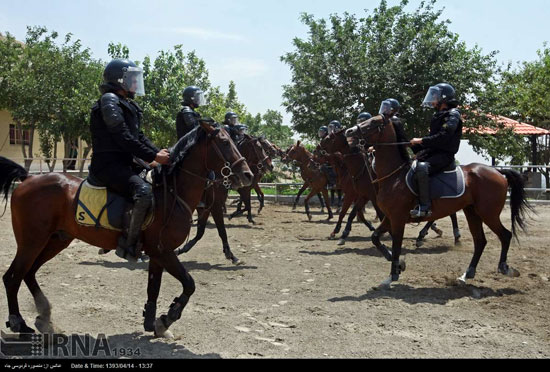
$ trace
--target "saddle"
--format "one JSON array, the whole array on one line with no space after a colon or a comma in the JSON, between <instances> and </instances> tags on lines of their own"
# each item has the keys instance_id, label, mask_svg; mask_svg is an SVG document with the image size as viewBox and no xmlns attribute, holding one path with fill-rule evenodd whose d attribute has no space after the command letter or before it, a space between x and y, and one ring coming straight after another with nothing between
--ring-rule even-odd
<instances>
[{"instance_id":1,"label":"saddle","mask_svg":"<svg viewBox=\"0 0 550 372\"><path fill-rule=\"evenodd\" d=\"M132 203L122 196L109 189L90 174L80 185L76 195L77 206L76 208L75 219L78 224L86 226L100 227L111 230L120 231L124 228L123 223L123 217L127 210L132 208ZM154 206L149 211L142 228L143 231L154 221Z\"/></svg>"},{"instance_id":2,"label":"saddle","mask_svg":"<svg viewBox=\"0 0 550 372\"><path fill-rule=\"evenodd\" d=\"M464 174L462 168L453 163L441 172L435 175L430 177L430 195L431 199L459 198L464 194L465 190ZM416 167L416 162L415 160L406 176L406 183L410 191L416 196L418 196L418 188L414 179L414 174Z\"/></svg>"}]
</instances>

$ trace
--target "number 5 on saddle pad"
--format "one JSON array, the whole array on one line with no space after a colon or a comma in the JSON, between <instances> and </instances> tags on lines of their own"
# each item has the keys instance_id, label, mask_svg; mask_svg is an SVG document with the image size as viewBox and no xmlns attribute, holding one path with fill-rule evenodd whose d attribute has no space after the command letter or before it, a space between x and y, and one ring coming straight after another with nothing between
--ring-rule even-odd
<instances>
[{"instance_id":1,"label":"number 5 on saddle pad","mask_svg":"<svg viewBox=\"0 0 550 372\"><path fill-rule=\"evenodd\" d=\"M80 186L76 195L77 203L75 218L77 223L81 225L99 227L117 231L122 231L122 227L123 215L128 208L131 208L131 204L123 197L104 187L92 185L85 179ZM151 208L141 229L144 230L153 222L153 213L154 208Z\"/></svg>"}]
</instances>

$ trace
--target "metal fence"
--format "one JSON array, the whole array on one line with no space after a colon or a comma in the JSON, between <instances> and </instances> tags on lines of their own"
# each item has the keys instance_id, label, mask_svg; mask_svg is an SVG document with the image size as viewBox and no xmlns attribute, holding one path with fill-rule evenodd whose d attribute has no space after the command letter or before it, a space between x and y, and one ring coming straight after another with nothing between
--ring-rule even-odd
<instances>
[{"instance_id":1,"label":"metal fence","mask_svg":"<svg viewBox=\"0 0 550 372\"><path fill-rule=\"evenodd\" d=\"M514 169L527 176L527 186L525 189L530 200L546 203L550 203L550 184L545 187L528 187L534 182L544 179L543 174L535 171L539 170L550 171L550 166L544 165L506 165L504 166L493 166L497 169ZM24 165L25 160L32 160L29 174L41 174L50 172L50 168L47 162L57 161L53 172L63 172L63 161L74 161L74 169L66 169L65 172L82 177L87 176L90 159L44 158L17 158L12 160ZM264 191L266 200L271 200L278 203L293 203L298 191L303 185L303 183L260 183L259 185ZM302 203L309 191L310 190L306 190L302 195L300 200ZM538 175L539 179L535 180L529 174ZM317 198L313 197L312 203L317 203ZM84 164L81 171L82 161Z\"/></svg>"}]
</instances>

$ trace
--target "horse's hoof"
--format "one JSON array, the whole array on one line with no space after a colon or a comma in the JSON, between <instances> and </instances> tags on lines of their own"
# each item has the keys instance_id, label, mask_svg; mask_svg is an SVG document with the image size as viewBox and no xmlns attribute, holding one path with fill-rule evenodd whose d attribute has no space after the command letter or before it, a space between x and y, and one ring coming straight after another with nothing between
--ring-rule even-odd
<instances>
[{"instance_id":1,"label":"horse's hoof","mask_svg":"<svg viewBox=\"0 0 550 372\"><path fill-rule=\"evenodd\" d=\"M467 273L465 272L461 277L457 278L457 285L462 286L466 285L467 283Z\"/></svg>"},{"instance_id":2,"label":"horse's hoof","mask_svg":"<svg viewBox=\"0 0 550 372\"><path fill-rule=\"evenodd\" d=\"M443 233L443 231L439 229L435 229L434 231L435 231L438 236L438 237L442 237Z\"/></svg>"},{"instance_id":3,"label":"horse's hoof","mask_svg":"<svg viewBox=\"0 0 550 372\"><path fill-rule=\"evenodd\" d=\"M102 248L100 248L98 252L99 255L103 255L109 253L110 251L111 250L106 250Z\"/></svg>"},{"instance_id":4,"label":"horse's hoof","mask_svg":"<svg viewBox=\"0 0 550 372\"><path fill-rule=\"evenodd\" d=\"M231 260L232 264L236 265L234 266L239 266L244 264L244 261L241 260L236 257L232 257L228 259L230 259Z\"/></svg>"},{"instance_id":5,"label":"horse's hoof","mask_svg":"<svg viewBox=\"0 0 550 372\"><path fill-rule=\"evenodd\" d=\"M508 266L506 263L502 263L504 264L500 264L499 267L498 272L509 277L518 277L520 276L520 272L517 270Z\"/></svg>"},{"instance_id":6,"label":"horse's hoof","mask_svg":"<svg viewBox=\"0 0 550 372\"><path fill-rule=\"evenodd\" d=\"M422 246L424 242L423 241L423 240L416 240L416 243L415 244L417 248L423 247Z\"/></svg>"},{"instance_id":7,"label":"horse's hoof","mask_svg":"<svg viewBox=\"0 0 550 372\"><path fill-rule=\"evenodd\" d=\"M52 320L44 319L40 316L37 316L35 320L35 326L40 333L43 334L60 334L63 332L57 328L51 321Z\"/></svg>"},{"instance_id":8,"label":"horse's hoof","mask_svg":"<svg viewBox=\"0 0 550 372\"><path fill-rule=\"evenodd\" d=\"M312 216L308 214L307 216L309 221L311 221L312 220Z\"/></svg>"},{"instance_id":9,"label":"horse's hoof","mask_svg":"<svg viewBox=\"0 0 550 372\"><path fill-rule=\"evenodd\" d=\"M391 285L392 281L393 281L391 276L390 275L387 279L380 283L380 284L378 287L378 289L384 290L391 289Z\"/></svg>"},{"instance_id":10,"label":"horse's hoof","mask_svg":"<svg viewBox=\"0 0 550 372\"><path fill-rule=\"evenodd\" d=\"M174 336L171 331L166 328L164 324L160 318L155 319L154 328L154 336L157 338L173 339L175 337Z\"/></svg>"},{"instance_id":11,"label":"horse's hoof","mask_svg":"<svg viewBox=\"0 0 550 372\"><path fill-rule=\"evenodd\" d=\"M406 263L404 259L402 258L400 258L399 263L399 267L401 271L402 272L406 271Z\"/></svg>"},{"instance_id":12,"label":"horse's hoof","mask_svg":"<svg viewBox=\"0 0 550 372\"><path fill-rule=\"evenodd\" d=\"M345 245L346 241L346 240L342 238L338 241L337 245L340 246L341 246Z\"/></svg>"},{"instance_id":13,"label":"horse's hoof","mask_svg":"<svg viewBox=\"0 0 550 372\"><path fill-rule=\"evenodd\" d=\"M335 233L331 233L329 236L329 240L334 240L335 238Z\"/></svg>"}]
</instances>

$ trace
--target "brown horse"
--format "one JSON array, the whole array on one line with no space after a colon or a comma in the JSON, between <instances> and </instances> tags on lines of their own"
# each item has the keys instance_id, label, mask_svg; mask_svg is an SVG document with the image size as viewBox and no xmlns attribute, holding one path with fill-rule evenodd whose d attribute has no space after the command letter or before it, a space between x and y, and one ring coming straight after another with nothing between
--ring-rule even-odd
<instances>
[{"instance_id":1,"label":"brown horse","mask_svg":"<svg viewBox=\"0 0 550 372\"><path fill-rule=\"evenodd\" d=\"M217 184L204 191L203 200L205 207L201 208L197 208L198 217L197 226L197 231L195 237L180 248L175 251L178 255L189 252L202 238L204 234L209 216L212 215L222 243L223 252L226 258L236 265L241 265L244 263L236 257L231 251L224 222L223 209L227 199L228 193L229 185L223 185ZM258 169L257 164L261 163L263 159L263 153L250 149L242 152L250 168L256 170ZM257 142L251 140L247 146L256 146Z\"/></svg>"},{"instance_id":2,"label":"brown horse","mask_svg":"<svg viewBox=\"0 0 550 372\"><path fill-rule=\"evenodd\" d=\"M382 116L376 116L361 124L346 131L350 145L355 145L359 142L363 145L373 145L377 154L377 168L379 188L377 196L377 203L386 216L371 238L373 242L379 249L387 251L385 255L392 263L390 277L381 284L385 287L398 280L400 274L405 268L404 260L400 261L401 248L405 226L408 222L434 221L463 209L474 241L474 255L466 272L458 279L462 282L474 278L479 260L487 243L483 229L483 222L498 236L501 243L501 252L498 268L500 273L510 276L518 276L519 272L507 265L507 256L512 236L516 236L516 224L525 229L525 213L530 207L526 200L523 179L518 172L510 170L496 170L488 166L477 164L462 166L466 188L462 196L455 199L441 199L433 200L431 217L422 219L411 219L409 212L415 205L416 198L406 185L405 177L409 167L408 163L404 163L395 144L396 136L393 124ZM512 233L503 226L500 220L500 215L506 202L507 192L511 187L511 209ZM391 252L380 243L379 236L386 231L390 231L393 239Z\"/></svg>"},{"instance_id":3,"label":"brown horse","mask_svg":"<svg viewBox=\"0 0 550 372\"><path fill-rule=\"evenodd\" d=\"M245 205L245 209L241 210L239 206L236 211L229 216L230 220L246 211L248 220L250 223L255 224L255 223L252 217L251 206L251 189L258 187L258 183L265 173L273 170L273 166L270 158L264 150L258 138L245 134L243 140L238 143L238 149L246 159L257 159L249 165L254 175L252 182L252 185L238 189L240 200Z\"/></svg>"},{"instance_id":4,"label":"brown horse","mask_svg":"<svg viewBox=\"0 0 550 372\"><path fill-rule=\"evenodd\" d=\"M356 190L350 173L345 165L343 155L339 152L329 154L319 145L314 152L314 155L319 158L320 162L328 162L334 169L338 178L338 184L341 185L344 196L337 223L329 238L332 239L338 234L341 228L342 222L350 206L355 204L350 215L342 236L339 240L338 245L344 245L346 239L351 231L351 225L356 215L365 225L371 232L376 229L364 218L363 209L369 199L359 194Z\"/></svg>"},{"instance_id":5,"label":"brown horse","mask_svg":"<svg viewBox=\"0 0 550 372\"><path fill-rule=\"evenodd\" d=\"M168 335L168 327L181 317L181 313L195 290L194 281L175 254L174 249L184 241L190 230L192 213L200 200L207 181L206 177L210 170L220 171L223 167L226 176L235 187L250 185L252 178L252 173L226 132L202 122L199 126L182 138L171 151L172 165L163 169L163 181L153 186L155 200L154 221L143 233L141 238L145 252L149 257L148 301L146 305L144 326L146 331L154 331L157 336ZM8 325L14 333L31 333L35 331L27 326L20 313L17 295L23 279L33 296L39 314L35 324L40 332L51 333L54 329L51 319L51 306L36 280L36 273L41 266L65 249L75 238L108 251L116 249L119 232L100 228L78 225L75 220L76 203L75 195L83 179L64 174L54 173L32 176L21 166L5 158L0 158L0 185L7 199L9 189L15 180L22 181L12 194L11 201L12 222L17 246L15 258L3 278L7 294L9 313ZM167 314L156 319L156 302L160 288L162 274L165 269L183 285L183 293L172 303Z\"/></svg>"},{"instance_id":6,"label":"brown horse","mask_svg":"<svg viewBox=\"0 0 550 372\"><path fill-rule=\"evenodd\" d=\"M281 155L282 150L273 144L264 137L260 136L261 137L257 137L261 145L268 157L272 160L276 157ZM261 182L261 176L259 181L254 184L253 188L256 193L260 206L257 213L259 215L264 207L265 203L265 196L262 190L259 185L260 180ZM239 199L237 202L237 210L240 210L242 205L242 200ZM272 168L267 170L273 171L273 164L270 164Z\"/></svg>"},{"instance_id":7,"label":"brown horse","mask_svg":"<svg viewBox=\"0 0 550 372\"><path fill-rule=\"evenodd\" d=\"M311 191L306 198L304 202L305 210L308 218L311 222L312 217L309 210L309 200L315 195L321 192L325 200L329 216L328 216L327 220L333 219L333 214L331 209L326 186L328 182L327 176L320 170L320 165L313 160L313 155L298 141L297 143L289 148L286 154L286 158L292 160L296 161L301 171L301 176L304 181L300 194L306 187L311 187Z\"/></svg>"},{"instance_id":8,"label":"brown horse","mask_svg":"<svg viewBox=\"0 0 550 372\"><path fill-rule=\"evenodd\" d=\"M319 145L319 150L320 156L326 155L331 156L343 153L344 165L347 164L350 169L354 169L351 173L357 175L351 179L354 186L354 190L358 190L360 195L363 195L366 201L373 200L373 205L380 220L382 220L384 216L376 205L376 189L371 185L376 182L376 173L373 166L373 156L350 148L345 137L345 128L328 136ZM440 237L443 233L437 227L433 221L429 221L426 225L420 232L416 240L416 247L422 246L424 237L427 235L430 228L436 232ZM461 237L456 215L455 213L450 215L453 226L453 232L455 239L455 244L458 244ZM350 228L349 223L344 232L349 234ZM339 243L341 246L344 242L341 238Z\"/></svg>"}]
</instances>

